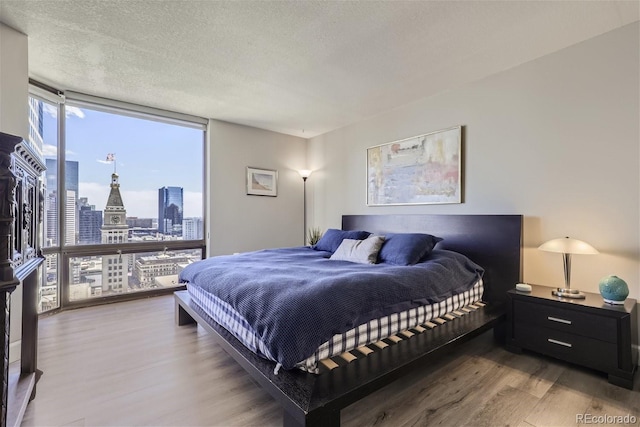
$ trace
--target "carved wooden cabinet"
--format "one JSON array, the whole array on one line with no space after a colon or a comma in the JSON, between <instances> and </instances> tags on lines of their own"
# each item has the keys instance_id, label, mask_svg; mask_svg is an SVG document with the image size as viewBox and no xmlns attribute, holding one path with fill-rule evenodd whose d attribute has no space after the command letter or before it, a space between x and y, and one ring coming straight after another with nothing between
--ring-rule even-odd
<instances>
[{"instance_id":1,"label":"carved wooden cabinet","mask_svg":"<svg viewBox=\"0 0 640 427\"><path fill-rule=\"evenodd\" d=\"M0 132L0 308L3 313L0 317L0 329L2 333L2 369L0 373L2 380L0 421L2 427L20 425L27 403L35 397L35 385L41 373L37 368L37 309L39 282L43 260L40 250L40 234L43 211L42 174L45 169L41 159L35 154L29 145L21 143L23 138ZM20 363L10 369L9 362L11 303L11 295L20 285L22 289L22 323L20 343L21 354Z\"/></svg>"}]
</instances>

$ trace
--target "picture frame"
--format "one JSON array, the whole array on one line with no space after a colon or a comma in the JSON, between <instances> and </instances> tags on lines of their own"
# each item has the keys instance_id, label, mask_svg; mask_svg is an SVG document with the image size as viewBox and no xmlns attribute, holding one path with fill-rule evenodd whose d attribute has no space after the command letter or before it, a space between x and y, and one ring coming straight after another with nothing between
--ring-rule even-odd
<instances>
[{"instance_id":1,"label":"picture frame","mask_svg":"<svg viewBox=\"0 0 640 427\"><path fill-rule=\"evenodd\" d=\"M246 167L246 194L251 195L275 197L277 196L277 184L278 174L277 170L266 169L253 167Z\"/></svg>"},{"instance_id":2,"label":"picture frame","mask_svg":"<svg viewBox=\"0 0 640 427\"><path fill-rule=\"evenodd\" d=\"M436 131L367 148L367 206L411 205L462 203L462 125L450 128Z\"/></svg>"}]
</instances>

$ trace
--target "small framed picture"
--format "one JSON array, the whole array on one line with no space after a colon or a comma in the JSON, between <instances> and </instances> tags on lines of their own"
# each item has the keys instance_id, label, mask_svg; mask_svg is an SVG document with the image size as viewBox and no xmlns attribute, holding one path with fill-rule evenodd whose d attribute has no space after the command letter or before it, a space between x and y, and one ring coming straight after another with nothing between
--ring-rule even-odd
<instances>
[{"instance_id":1,"label":"small framed picture","mask_svg":"<svg viewBox=\"0 0 640 427\"><path fill-rule=\"evenodd\" d=\"M277 170L264 169L252 167L247 167L246 181L247 187L247 195L255 195L277 197L277 182L278 174Z\"/></svg>"}]
</instances>

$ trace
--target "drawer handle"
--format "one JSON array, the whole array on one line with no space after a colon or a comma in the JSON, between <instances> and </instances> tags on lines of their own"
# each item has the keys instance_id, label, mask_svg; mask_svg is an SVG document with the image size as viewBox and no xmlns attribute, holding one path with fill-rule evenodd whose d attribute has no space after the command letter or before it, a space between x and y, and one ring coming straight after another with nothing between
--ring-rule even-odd
<instances>
[{"instance_id":1,"label":"drawer handle","mask_svg":"<svg viewBox=\"0 0 640 427\"><path fill-rule=\"evenodd\" d=\"M572 346L572 344L557 340L549 338L546 340L551 343L567 347L571 348Z\"/></svg>"},{"instance_id":2,"label":"drawer handle","mask_svg":"<svg viewBox=\"0 0 640 427\"><path fill-rule=\"evenodd\" d=\"M547 318L548 320L560 323L571 325L572 323L572 321L559 318L548 316Z\"/></svg>"}]
</instances>

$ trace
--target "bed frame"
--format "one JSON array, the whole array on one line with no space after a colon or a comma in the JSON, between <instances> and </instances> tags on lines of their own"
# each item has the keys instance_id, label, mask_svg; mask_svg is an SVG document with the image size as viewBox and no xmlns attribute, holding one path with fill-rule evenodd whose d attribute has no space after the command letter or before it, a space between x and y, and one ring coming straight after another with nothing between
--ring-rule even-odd
<instances>
[{"instance_id":1,"label":"bed frame","mask_svg":"<svg viewBox=\"0 0 640 427\"><path fill-rule=\"evenodd\" d=\"M506 291L521 281L522 215L346 215L342 220L343 230L365 230L378 233L417 232L429 233L444 238L437 248L454 250L464 254L485 268L484 282L486 306L462 317L346 365L320 375L311 374L296 370L274 372L275 363L261 358L250 351L226 330L214 321L183 291L175 292L177 325L196 323L211 333L219 343L284 409L284 426L340 426L340 410L412 371L417 367L448 354L461 344L492 328L499 338L503 329L505 313Z\"/></svg>"}]
</instances>

